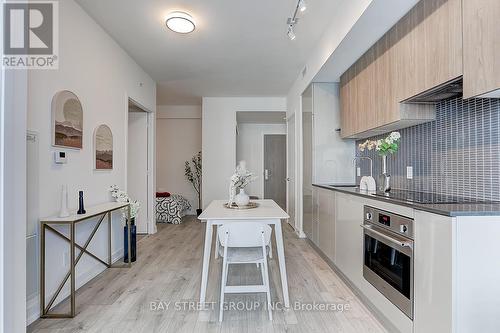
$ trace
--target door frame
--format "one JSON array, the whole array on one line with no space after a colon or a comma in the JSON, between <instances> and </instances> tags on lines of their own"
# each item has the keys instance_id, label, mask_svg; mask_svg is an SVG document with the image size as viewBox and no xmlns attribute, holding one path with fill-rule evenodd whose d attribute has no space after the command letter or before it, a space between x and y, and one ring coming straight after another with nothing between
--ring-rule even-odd
<instances>
[{"instance_id":1,"label":"door frame","mask_svg":"<svg viewBox=\"0 0 500 333\"><path fill-rule=\"evenodd\" d=\"M290 125L289 123L293 118L294 122L294 127L293 129L294 133L295 143L297 142L296 119L295 113L293 113L286 117L286 138L287 160L287 166L286 175L287 179L286 196L286 208L288 213L290 213L290 194L291 192L295 193L294 207L293 226L288 219L288 224L297 232L297 202L296 185L297 165L296 161L297 157L296 144L292 147L294 151L294 161L290 160L291 156L288 152L291 145L289 132L290 130ZM290 162L294 163L295 174L291 175L290 172ZM293 190L290 186L290 180L293 176L295 186L294 186Z\"/></svg>"},{"instance_id":2,"label":"door frame","mask_svg":"<svg viewBox=\"0 0 500 333\"><path fill-rule=\"evenodd\" d=\"M126 145L125 150L125 160L128 161L129 153L128 150L129 132L129 101L144 111L147 115L147 174L147 204L145 205L147 213L147 234L153 234L157 232L154 210L155 205L154 201L156 169L155 144L156 115L155 111L149 109L137 101L126 93L126 117L124 126L125 126ZM128 188L128 162L125 165L125 188Z\"/></svg>"},{"instance_id":3,"label":"door frame","mask_svg":"<svg viewBox=\"0 0 500 333\"><path fill-rule=\"evenodd\" d=\"M265 136L268 135L280 135L285 136L285 151L286 155L285 162L285 177L288 177L288 150L287 152L288 144L288 133L262 133L262 168L263 172L262 177L262 191L261 195L263 200L265 197L265 179L264 175L265 169ZM288 191L287 193L288 187L288 183L287 181L285 188L286 194L286 209L288 212Z\"/></svg>"}]
</instances>

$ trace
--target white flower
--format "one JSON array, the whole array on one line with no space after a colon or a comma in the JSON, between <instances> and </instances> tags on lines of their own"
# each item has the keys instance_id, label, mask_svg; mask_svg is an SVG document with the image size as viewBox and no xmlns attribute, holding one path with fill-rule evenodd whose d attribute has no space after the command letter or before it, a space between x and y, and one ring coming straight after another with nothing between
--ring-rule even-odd
<instances>
[{"instance_id":1,"label":"white flower","mask_svg":"<svg viewBox=\"0 0 500 333\"><path fill-rule=\"evenodd\" d=\"M392 132L389 137L394 141L396 141L400 139L401 137L400 133L398 132Z\"/></svg>"}]
</instances>

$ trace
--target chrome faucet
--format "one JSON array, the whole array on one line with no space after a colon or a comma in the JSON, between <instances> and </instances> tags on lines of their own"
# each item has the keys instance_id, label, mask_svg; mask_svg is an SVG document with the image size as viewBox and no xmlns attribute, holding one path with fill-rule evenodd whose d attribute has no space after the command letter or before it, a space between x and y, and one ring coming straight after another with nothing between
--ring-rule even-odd
<instances>
[{"instance_id":1,"label":"chrome faucet","mask_svg":"<svg viewBox=\"0 0 500 333\"><path fill-rule=\"evenodd\" d=\"M361 160L366 159L370 161L370 176L373 177L373 161L370 157L364 156L358 156L354 158L352 162L354 167L356 167L356 162L357 160ZM357 174L356 171L355 169L355 174Z\"/></svg>"}]
</instances>

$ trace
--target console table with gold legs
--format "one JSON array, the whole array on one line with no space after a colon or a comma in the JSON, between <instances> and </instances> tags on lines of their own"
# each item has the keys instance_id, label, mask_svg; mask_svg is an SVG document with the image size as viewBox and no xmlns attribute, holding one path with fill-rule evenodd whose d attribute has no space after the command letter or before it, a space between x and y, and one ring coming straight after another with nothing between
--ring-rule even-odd
<instances>
[{"instance_id":1,"label":"console table with gold legs","mask_svg":"<svg viewBox=\"0 0 500 333\"><path fill-rule=\"evenodd\" d=\"M86 214L74 214L67 217L54 217L44 218L40 221L41 225L40 254L40 310L41 318L74 318L76 311L76 303L75 272L76 266L84 254L86 254L109 268L116 267L131 267L131 248L130 207L129 203L110 202L86 208ZM46 306L45 289L45 239L47 230L70 244L70 268L49 301ZM112 230L111 226L112 220L111 215L113 211L121 210L122 208L127 210L127 222L128 265L114 266L112 260ZM90 252L87 248L95 235L107 215L108 233L108 257L107 263L96 255ZM68 280L70 278L70 313L50 313L51 308ZM80 222L99 216L101 216L83 246L76 243L75 238L76 225ZM69 225L69 237L53 227L55 225ZM79 253L75 258L75 249L80 249Z\"/></svg>"}]
</instances>

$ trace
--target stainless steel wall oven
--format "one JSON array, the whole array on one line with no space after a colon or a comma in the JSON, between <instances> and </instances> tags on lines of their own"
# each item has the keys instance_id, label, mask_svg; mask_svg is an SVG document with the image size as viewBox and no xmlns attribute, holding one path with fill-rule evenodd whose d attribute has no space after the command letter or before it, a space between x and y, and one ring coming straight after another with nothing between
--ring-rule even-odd
<instances>
[{"instance_id":1,"label":"stainless steel wall oven","mask_svg":"<svg viewBox=\"0 0 500 333\"><path fill-rule=\"evenodd\" d=\"M411 319L413 319L413 251L414 247L413 224L413 219L389 212L377 209L369 206L364 206L364 221L362 225L364 232L364 253L363 276L369 282Z\"/></svg>"}]
</instances>

